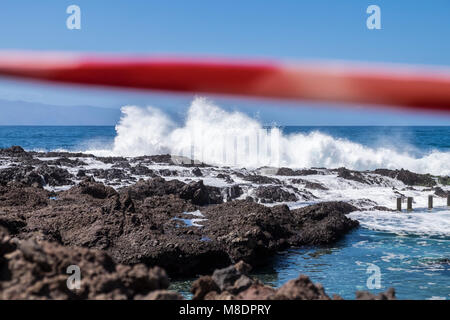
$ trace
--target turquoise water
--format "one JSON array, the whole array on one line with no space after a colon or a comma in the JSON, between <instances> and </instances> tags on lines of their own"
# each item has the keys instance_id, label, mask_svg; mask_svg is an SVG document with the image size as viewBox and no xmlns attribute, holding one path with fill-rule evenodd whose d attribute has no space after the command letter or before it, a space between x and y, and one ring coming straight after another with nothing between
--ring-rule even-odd
<instances>
[{"instance_id":1,"label":"turquoise water","mask_svg":"<svg viewBox=\"0 0 450 320\"><path fill-rule=\"evenodd\" d=\"M332 247L292 249L277 255L272 265L262 270L257 270L256 276L260 277L266 283L277 287L301 273L306 274L314 280L323 284L328 294L336 293L346 298L353 298L356 290L384 291L389 287L395 287L399 299L450 299L450 238L429 236L399 235L370 230L361 227ZM320 131L336 138L343 138L369 147L380 146L419 155L435 150L450 152L450 127L284 127L284 133ZM71 151L80 151L98 148L108 148L113 145L115 134L115 127L11 127L0 127L0 147L8 147L12 145L20 145L28 150L48 150L63 149ZM374 265L380 269L380 289L367 288L367 278L372 275L366 272L369 265ZM173 282L173 287L187 294L190 280Z\"/></svg>"},{"instance_id":2,"label":"turquoise water","mask_svg":"<svg viewBox=\"0 0 450 320\"><path fill-rule=\"evenodd\" d=\"M267 283L276 287L297 276L301 273L308 275L313 281L322 283L328 294L338 294L347 299L354 298L356 290L368 290L372 292L384 291L390 287L395 287L399 299L450 299L450 238L437 238L413 236L401 236L360 228L345 237L342 241L331 247L292 249L277 255L273 264L265 270L259 272L257 276ZM368 267L372 265L379 267L381 288L368 288L367 280L374 273L368 271Z\"/></svg>"},{"instance_id":3,"label":"turquoise water","mask_svg":"<svg viewBox=\"0 0 450 320\"><path fill-rule=\"evenodd\" d=\"M315 282L322 283L328 295L338 294L346 299L354 299L356 290L368 291L375 293L385 291L390 287L395 287L397 299L411 299L415 300L434 299L450 299L450 238L415 236L400 236L393 234L373 231L363 228L358 228L333 246L292 249L280 253L275 256L272 264L253 273L254 277L273 287L279 287L289 280L296 278L300 274L306 274ZM173 281L171 288L179 291L187 297L192 297L189 291L192 279ZM368 267L375 266L379 268L379 288L371 286L377 283L367 281L375 274Z\"/></svg>"}]
</instances>

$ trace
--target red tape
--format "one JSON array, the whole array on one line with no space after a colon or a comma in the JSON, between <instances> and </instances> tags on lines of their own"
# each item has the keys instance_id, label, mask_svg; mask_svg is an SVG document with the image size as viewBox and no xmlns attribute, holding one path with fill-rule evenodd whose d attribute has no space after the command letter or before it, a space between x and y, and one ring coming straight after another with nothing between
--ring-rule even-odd
<instances>
[{"instance_id":1,"label":"red tape","mask_svg":"<svg viewBox=\"0 0 450 320\"><path fill-rule=\"evenodd\" d=\"M272 62L261 62L212 59L188 59L145 57L124 57L81 55L49 53L19 53L0 53L0 75L64 83L106 86L178 92L221 94L269 98L385 105L389 107L405 107L414 109L450 111L450 71L446 70L392 66L359 66L347 64L327 63L310 63L288 64Z\"/></svg>"}]
</instances>

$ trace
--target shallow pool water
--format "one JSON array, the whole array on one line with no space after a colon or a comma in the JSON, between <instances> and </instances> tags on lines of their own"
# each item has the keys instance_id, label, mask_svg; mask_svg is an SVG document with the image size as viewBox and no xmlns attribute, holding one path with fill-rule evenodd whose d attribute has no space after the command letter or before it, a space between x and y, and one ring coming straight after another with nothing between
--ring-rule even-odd
<instances>
[{"instance_id":1,"label":"shallow pool water","mask_svg":"<svg viewBox=\"0 0 450 320\"><path fill-rule=\"evenodd\" d=\"M320 248L314 247L298 249L291 249L276 255L271 265L253 274L267 284L277 288L287 281L295 278L300 274L306 274L315 282L320 282L325 288L328 295L338 294L347 299L354 299L356 290L368 290L372 292L384 291L390 287L395 287L398 299L450 299L450 237L431 237L407 235L399 235L359 228L348 235L334 246ZM174 282L171 288L178 290L189 297L190 280ZM376 269L380 271L379 283L375 282ZM380 288L374 288L378 283Z\"/></svg>"}]
</instances>

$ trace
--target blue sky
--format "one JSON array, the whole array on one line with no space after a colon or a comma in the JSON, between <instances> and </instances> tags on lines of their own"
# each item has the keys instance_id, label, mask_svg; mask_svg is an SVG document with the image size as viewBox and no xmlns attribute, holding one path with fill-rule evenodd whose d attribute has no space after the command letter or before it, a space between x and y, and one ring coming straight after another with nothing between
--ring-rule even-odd
<instances>
[{"instance_id":1,"label":"blue sky","mask_svg":"<svg viewBox=\"0 0 450 320\"><path fill-rule=\"evenodd\" d=\"M3 0L0 12L0 49L50 50L183 55L197 56L260 57L284 60L329 59L439 65L450 66L450 0L419 1L390 0L294 1L258 1L250 0L233 1L175 0L171 1L77 0L66 1L42 0L38 1ZM431 124L450 125L450 116L366 110L363 106L333 108L328 105L307 102L296 103L212 97L218 104L228 109L241 110L252 115L258 115L264 123L312 125L392 125ZM151 105L164 108L181 117L189 104L191 96L147 93L132 91L90 89L49 85L40 85L0 80L0 100L17 100L63 106L74 106L78 105L117 108L125 104ZM82 14L82 30L68 30L66 26L66 8L73 3L80 6ZM382 30L367 30L366 25L366 7L376 3L381 9Z\"/></svg>"}]
</instances>

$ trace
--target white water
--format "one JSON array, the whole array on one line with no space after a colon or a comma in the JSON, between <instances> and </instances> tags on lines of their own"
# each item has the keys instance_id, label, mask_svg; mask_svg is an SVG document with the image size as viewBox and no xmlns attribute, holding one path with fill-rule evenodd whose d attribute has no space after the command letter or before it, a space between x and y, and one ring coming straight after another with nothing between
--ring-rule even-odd
<instances>
[{"instance_id":1,"label":"white water","mask_svg":"<svg viewBox=\"0 0 450 320\"><path fill-rule=\"evenodd\" d=\"M442 208L435 208L431 213L424 210L417 212L417 211L410 213L401 212L369 211L359 211L353 212L348 215L351 218L359 221L362 226L373 230L396 233L397 234L409 234L450 237L450 211L444 207Z\"/></svg>"},{"instance_id":2,"label":"white water","mask_svg":"<svg viewBox=\"0 0 450 320\"><path fill-rule=\"evenodd\" d=\"M161 111L153 107L142 108L135 106L122 106L122 117L116 128L117 133L112 150L91 150L87 152L99 155L112 155L133 156L150 155L167 153L187 156L211 164L253 168L263 166L286 166L295 168L312 167L325 167L330 168L345 167L357 170L369 170L379 168L397 169L404 168L415 172L442 175L450 175L450 153L435 151L421 157L416 157L406 152L399 152L386 147L371 148L348 140L340 139L318 132L283 135L279 129L265 130L260 122L242 113L225 111L204 98L195 98L189 109L185 121L182 125L178 125Z\"/></svg>"}]
</instances>

